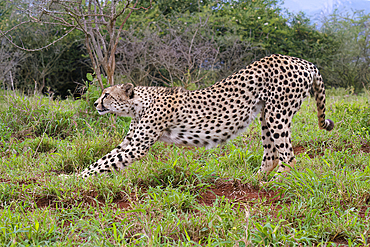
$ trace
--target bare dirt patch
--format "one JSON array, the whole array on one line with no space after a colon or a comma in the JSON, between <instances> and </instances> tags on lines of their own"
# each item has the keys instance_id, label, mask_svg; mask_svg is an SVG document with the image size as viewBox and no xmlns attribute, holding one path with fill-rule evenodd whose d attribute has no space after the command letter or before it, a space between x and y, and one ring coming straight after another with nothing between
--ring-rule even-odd
<instances>
[{"instance_id":1,"label":"bare dirt patch","mask_svg":"<svg viewBox=\"0 0 370 247\"><path fill-rule=\"evenodd\" d=\"M306 147L299 145L294 147L293 146L294 154L297 155L302 153L306 153ZM314 156L312 154L308 154L310 158L313 158Z\"/></svg>"},{"instance_id":2,"label":"bare dirt patch","mask_svg":"<svg viewBox=\"0 0 370 247\"><path fill-rule=\"evenodd\" d=\"M200 197L198 198L198 202L205 205L209 206L213 204L217 197L223 197L227 198L230 202L235 203L241 202L246 203L261 201L265 201L267 203L276 202L281 199L278 195L279 192L273 191L275 192L268 191L264 189L259 188L255 188L250 184L242 184L241 182L229 181L220 181L213 186L207 189L205 192L201 193Z\"/></svg>"},{"instance_id":3,"label":"bare dirt patch","mask_svg":"<svg viewBox=\"0 0 370 247\"><path fill-rule=\"evenodd\" d=\"M364 144L361 146L361 151L366 153L370 153L370 143L369 142Z\"/></svg>"},{"instance_id":4,"label":"bare dirt patch","mask_svg":"<svg viewBox=\"0 0 370 247\"><path fill-rule=\"evenodd\" d=\"M348 241L343 237L337 237L333 239L332 242L334 243L339 247L343 247L348 246Z\"/></svg>"},{"instance_id":5,"label":"bare dirt patch","mask_svg":"<svg viewBox=\"0 0 370 247\"><path fill-rule=\"evenodd\" d=\"M0 178L0 183L8 183L12 180L9 179Z\"/></svg>"},{"instance_id":6,"label":"bare dirt patch","mask_svg":"<svg viewBox=\"0 0 370 247\"><path fill-rule=\"evenodd\" d=\"M51 206L55 206L56 202L56 198L53 196L43 196L45 197L41 197L35 200L35 203L39 208Z\"/></svg>"},{"instance_id":7,"label":"bare dirt patch","mask_svg":"<svg viewBox=\"0 0 370 247\"><path fill-rule=\"evenodd\" d=\"M5 183L9 184L12 183L21 185L38 184L39 184L38 180L35 178L25 179L16 181L12 181L11 179L0 178L0 183Z\"/></svg>"}]
</instances>

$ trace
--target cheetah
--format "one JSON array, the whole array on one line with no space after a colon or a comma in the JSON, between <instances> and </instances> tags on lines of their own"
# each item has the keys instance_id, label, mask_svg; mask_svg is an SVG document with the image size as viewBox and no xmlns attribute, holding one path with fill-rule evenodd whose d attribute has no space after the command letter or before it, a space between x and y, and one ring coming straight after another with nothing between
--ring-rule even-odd
<instances>
[{"instance_id":1,"label":"cheetah","mask_svg":"<svg viewBox=\"0 0 370 247\"><path fill-rule=\"evenodd\" d=\"M294 114L299 110L303 100L308 96L312 87L316 101L319 128L331 131L335 124L329 119L325 119L325 91L322 77L314 64L299 58L275 54L261 59L209 87L200 90L190 91L180 87L175 88L134 86L130 83L112 86L104 89L101 96L94 104L99 114L114 113L120 116L127 116L132 118L128 133L121 144L82 172L78 176L87 177L92 175L125 169L129 165L146 155L152 145L158 140L179 145L211 148L230 140L246 130L248 126L260 112L264 153L259 173L265 176L278 166L278 173L289 171L296 164L291 142L291 124Z\"/></svg>"}]
</instances>

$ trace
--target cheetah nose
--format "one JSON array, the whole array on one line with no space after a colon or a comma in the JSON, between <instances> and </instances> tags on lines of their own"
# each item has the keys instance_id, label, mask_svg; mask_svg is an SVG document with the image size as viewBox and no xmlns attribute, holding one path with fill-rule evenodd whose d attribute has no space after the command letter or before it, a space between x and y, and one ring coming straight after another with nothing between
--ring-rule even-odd
<instances>
[{"instance_id":1,"label":"cheetah nose","mask_svg":"<svg viewBox=\"0 0 370 247\"><path fill-rule=\"evenodd\" d=\"M97 107L98 103L96 102L95 101L94 106Z\"/></svg>"}]
</instances>

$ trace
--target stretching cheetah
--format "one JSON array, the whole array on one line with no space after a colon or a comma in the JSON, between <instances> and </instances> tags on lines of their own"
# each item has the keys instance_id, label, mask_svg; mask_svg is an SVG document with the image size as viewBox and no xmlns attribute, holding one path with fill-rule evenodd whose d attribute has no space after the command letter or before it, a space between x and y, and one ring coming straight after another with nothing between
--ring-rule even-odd
<instances>
[{"instance_id":1,"label":"stretching cheetah","mask_svg":"<svg viewBox=\"0 0 370 247\"><path fill-rule=\"evenodd\" d=\"M173 144L212 148L241 134L259 113L262 127L262 139L264 151L260 172L266 175L278 165L278 172L288 171L296 162L291 143L291 122L294 115L300 108L302 102L309 94L310 89L313 88L317 106L319 128L331 131L335 124L329 119L325 120L325 91L321 75L313 63L298 58L281 55L271 55L257 61L211 86L201 90L189 91L182 88L146 87L135 87L130 83L108 87L103 91L101 96L94 104L100 114L115 113L120 116L128 116L132 118L131 124L127 135L121 144L82 172L80 176L86 177L99 173L110 172L114 169L123 169L146 154L154 143L158 140Z\"/></svg>"}]
</instances>

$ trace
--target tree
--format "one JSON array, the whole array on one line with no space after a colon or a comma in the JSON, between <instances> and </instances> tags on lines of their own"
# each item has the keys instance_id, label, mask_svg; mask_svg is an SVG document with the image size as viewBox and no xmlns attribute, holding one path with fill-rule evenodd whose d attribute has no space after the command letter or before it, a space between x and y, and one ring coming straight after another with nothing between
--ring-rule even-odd
<instances>
[{"instance_id":1,"label":"tree","mask_svg":"<svg viewBox=\"0 0 370 247\"><path fill-rule=\"evenodd\" d=\"M4 40L0 43L0 80L3 84L3 89L10 88L14 91L15 87L13 80L14 75L15 76L18 64L28 56L23 52L18 50L15 50L10 48L8 43ZM9 85L4 84L7 80L9 83Z\"/></svg>"},{"instance_id":2,"label":"tree","mask_svg":"<svg viewBox=\"0 0 370 247\"><path fill-rule=\"evenodd\" d=\"M117 67L123 75L133 83L140 85L145 85L149 81L158 85L169 86L182 86L186 88L202 80L210 72L216 61L218 56L218 51L217 46L212 37L212 31L208 26L207 18L204 20L200 19L197 24L185 25L179 20L175 23L168 24L165 29L148 27L139 35L133 35L135 29L133 28L123 36L119 43L119 47L117 51L118 59Z\"/></svg>"},{"instance_id":3,"label":"tree","mask_svg":"<svg viewBox=\"0 0 370 247\"><path fill-rule=\"evenodd\" d=\"M27 93L44 93L48 92L63 98L72 94L77 97L81 94L78 90L86 77L87 72L92 72L92 68L89 57L84 46L84 37L82 32L75 30L61 40L46 48L31 52L18 49L12 45L4 37L2 41L0 63L0 77L5 76L3 86L11 88L10 72L2 72L6 68L11 69L12 77L15 88ZM16 26L18 27L11 32L12 41L17 44L27 44L27 47L42 47L53 42L63 36L63 30L60 26L50 25L43 23L30 23L26 25L16 25L28 19L18 11L15 6L3 5L5 12L0 18L0 29ZM13 58L10 60L5 58ZM21 53L24 56L20 57Z\"/></svg>"},{"instance_id":4,"label":"tree","mask_svg":"<svg viewBox=\"0 0 370 247\"><path fill-rule=\"evenodd\" d=\"M84 33L85 39L85 44L95 72L101 88L104 88L101 75L107 76L110 85L114 85L114 73L116 64L115 59L115 54L118 42L124 25L134 10L143 9L147 9L151 7L151 1L146 5L138 6L138 0L135 3L128 0L122 3L116 0L111 1L85 0L70 1L68 0L48 0L40 2L26 3L17 8L28 18L17 25L5 31L0 30L0 35L6 38L12 44L21 50L30 51L35 51L49 47L65 37L70 33L76 29ZM11 35L20 25L30 24L35 23L62 26L67 30L63 30L57 39L40 48L34 49L30 49L14 42Z\"/></svg>"},{"instance_id":5,"label":"tree","mask_svg":"<svg viewBox=\"0 0 370 247\"><path fill-rule=\"evenodd\" d=\"M338 51L332 54L334 62L328 65L325 71L333 86L348 87L352 86L357 90L362 89L364 85L366 86L370 85L370 15L366 14L362 11L349 11L340 12L337 10L330 15L324 18L321 30L324 33L335 38L339 45Z\"/></svg>"},{"instance_id":6,"label":"tree","mask_svg":"<svg viewBox=\"0 0 370 247\"><path fill-rule=\"evenodd\" d=\"M76 36L70 34L67 38L66 36L63 41L59 41L51 47L42 50L29 53L26 59L20 65L20 69L18 73L18 76L20 80L20 88L25 89L30 89L30 85L34 86L34 92L40 94L44 92L46 88L44 87L48 87L52 90L55 90L54 83L50 82L50 75L59 72L59 67L60 59L66 51L72 47L75 43L80 41L78 39L74 39ZM50 28L45 25L40 26L38 25L30 25L26 27L21 27L22 32L18 34L18 38L30 46L39 47L46 43L54 42L53 41L59 30L56 26ZM64 77L58 80L63 81ZM71 57L71 59L75 59L75 57Z\"/></svg>"}]
</instances>

